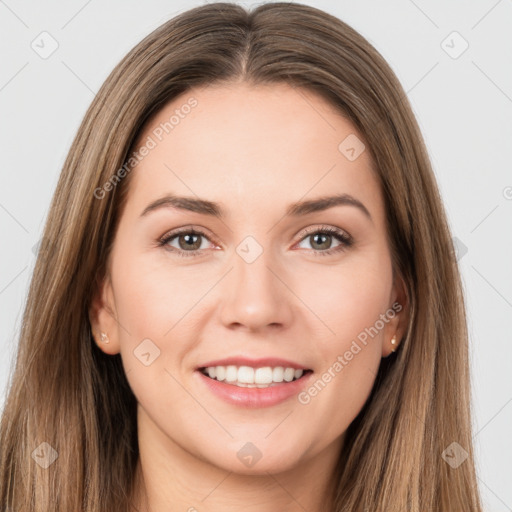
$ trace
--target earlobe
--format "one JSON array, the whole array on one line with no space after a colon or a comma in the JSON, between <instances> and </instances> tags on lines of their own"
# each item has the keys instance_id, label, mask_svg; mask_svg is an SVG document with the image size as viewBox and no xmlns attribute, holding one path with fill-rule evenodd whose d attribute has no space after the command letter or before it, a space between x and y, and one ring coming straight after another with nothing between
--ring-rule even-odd
<instances>
[{"instance_id":1,"label":"earlobe","mask_svg":"<svg viewBox=\"0 0 512 512\"><path fill-rule=\"evenodd\" d=\"M393 317L389 322L385 331L384 336L382 350L382 356L386 357L397 351L401 344L409 321L409 299L405 284L401 276L395 284L394 293L392 296L391 309L394 312Z\"/></svg>"},{"instance_id":2,"label":"earlobe","mask_svg":"<svg viewBox=\"0 0 512 512\"><path fill-rule=\"evenodd\" d=\"M101 332L100 335L100 341L103 343L109 343L110 341L108 337L107 333Z\"/></svg>"},{"instance_id":3,"label":"earlobe","mask_svg":"<svg viewBox=\"0 0 512 512\"><path fill-rule=\"evenodd\" d=\"M393 322L389 327L384 336L382 348L382 357L388 357L391 353L395 353L399 348L401 344L402 340L402 336L400 333L400 329L392 327L397 325L397 322ZM391 332L393 334L387 334Z\"/></svg>"},{"instance_id":4,"label":"earlobe","mask_svg":"<svg viewBox=\"0 0 512 512\"><path fill-rule=\"evenodd\" d=\"M104 352L110 355L116 354L120 352L119 337L119 332L111 281L107 276L103 281L96 286L89 310L89 319L92 335L98 347Z\"/></svg>"},{"instance_id":5,"label":"earlobe","mask_svg":"<svg viewBox=\"0 0 512 512\"><path fill-rule=\"evenodd\" d=\"M397 344L396 335L393 335L393 338L391 340L392 349L391 350L392 352L396 352L396 348Z\"/></svg>"}]
</instances>

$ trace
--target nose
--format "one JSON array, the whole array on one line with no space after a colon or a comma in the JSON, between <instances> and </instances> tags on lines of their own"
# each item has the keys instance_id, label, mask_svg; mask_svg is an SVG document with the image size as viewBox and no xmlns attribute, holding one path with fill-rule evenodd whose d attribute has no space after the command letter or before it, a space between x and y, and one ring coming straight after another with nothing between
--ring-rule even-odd
<instances>
[{"instance_id":1,"label":"nose","mask_svg":"<svg viewBox=\"0 0 512 512\"><path fill-rule=\"evenodd\" d=\"M233 268L227 277L223 282L221 316L222 324L229 328L235 326L253 331L289 326L293 315L293 294L287 286L285 272L275 259L271 258L264 250L254 261L248 262L236 252L233 256Z\"/></svg>"}]
</instances>

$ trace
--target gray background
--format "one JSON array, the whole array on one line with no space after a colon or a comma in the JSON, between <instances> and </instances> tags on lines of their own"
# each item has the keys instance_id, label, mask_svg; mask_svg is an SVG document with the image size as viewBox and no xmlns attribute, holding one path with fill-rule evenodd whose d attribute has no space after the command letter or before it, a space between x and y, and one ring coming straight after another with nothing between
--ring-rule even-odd
<instances>
[{"instance_id":1,"label":"gray background","mask_svg":"<svg viewBox=\"0 0 512 512\"><path fill-rule=\"evenodd\" d=\"M512 339L509 321L512 317L512 122L512 1L492 0L465 2L394 0L386 2L309 0L304 2L334 14L355 28L381 52L399 77L410 99L426 141L459 251L459 261L468 304L474 417L478 472L486 512L512 511L512 379ZM84 113L105 78L126 52L148 33L174 15L202 3L189 1L169 2L155 0L143 2L83 0L43 2L0 1L0 30L2 57L0 72L1 143L0 194L1 261L0 288L0 408L2 404L19 332L21 315L35 259L34 248L41 236L43 224L64 159ZM58 48L50 55L45 55L58 43ZM238 2L247 7L257 2Z\"/></svg>"}]
</instances>

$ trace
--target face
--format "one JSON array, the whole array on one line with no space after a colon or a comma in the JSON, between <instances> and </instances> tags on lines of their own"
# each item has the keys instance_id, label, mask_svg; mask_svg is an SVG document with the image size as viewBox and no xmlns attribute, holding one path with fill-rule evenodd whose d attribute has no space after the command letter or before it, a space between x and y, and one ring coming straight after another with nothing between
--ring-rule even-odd
<instances>
[{"instance_id":1,"label":"face","mask_svg":"<svg viewBox=\"0 0 512 512\"><path fill-rule=\"evenodd\" d=\"M369 396L381 359L390 354L394 334L399 343L405 328L403 287L393 277L383 198L361 135L350 122L318 95L286 85L254 86L235 84L192 89L172 101L152 118L136 146L142 158L130 175L129 191L109 260L109 271L89 313L94 333L107 332L110 343L96 342L108 354L120 353L127 377L138 402L138 429L161 455L183 450L202 462L241 474L286 471L341 446L342 436ZM315 205L316 200L333 196L343 197L328 208ZM256 387L241 387L226 380L252 383L257 375ZM299 202L312 202L309 206L290 208ZM209 366L213 379L199 370ZM169 199L177 196L189 198L189 202Z\"/></svg>"}]
</instances>

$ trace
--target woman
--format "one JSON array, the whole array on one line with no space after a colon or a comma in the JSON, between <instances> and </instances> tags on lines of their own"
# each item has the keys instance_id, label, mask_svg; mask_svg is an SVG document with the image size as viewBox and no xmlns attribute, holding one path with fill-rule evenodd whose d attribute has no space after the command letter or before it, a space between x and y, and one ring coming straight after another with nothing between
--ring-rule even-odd
<instances>
[{"instance_id":1,"label":"woman","mask_svg":"<svg viewBox=\"0 0 512 512\"><path fill-rule=\"evenodd\" d=\"M445 214L423 140L401 85L383 58L363 37L337 18L304 4L267 3L249 12L234 4L213 3L187 11L162 25L133 49L113 71L90 106L66 160L49 213L23 319L18 356L0 427L0 506L20 511L198 510L421 511L481 511L472 450L466 321L460 279Z\"/></svg>"}]
</instances>

